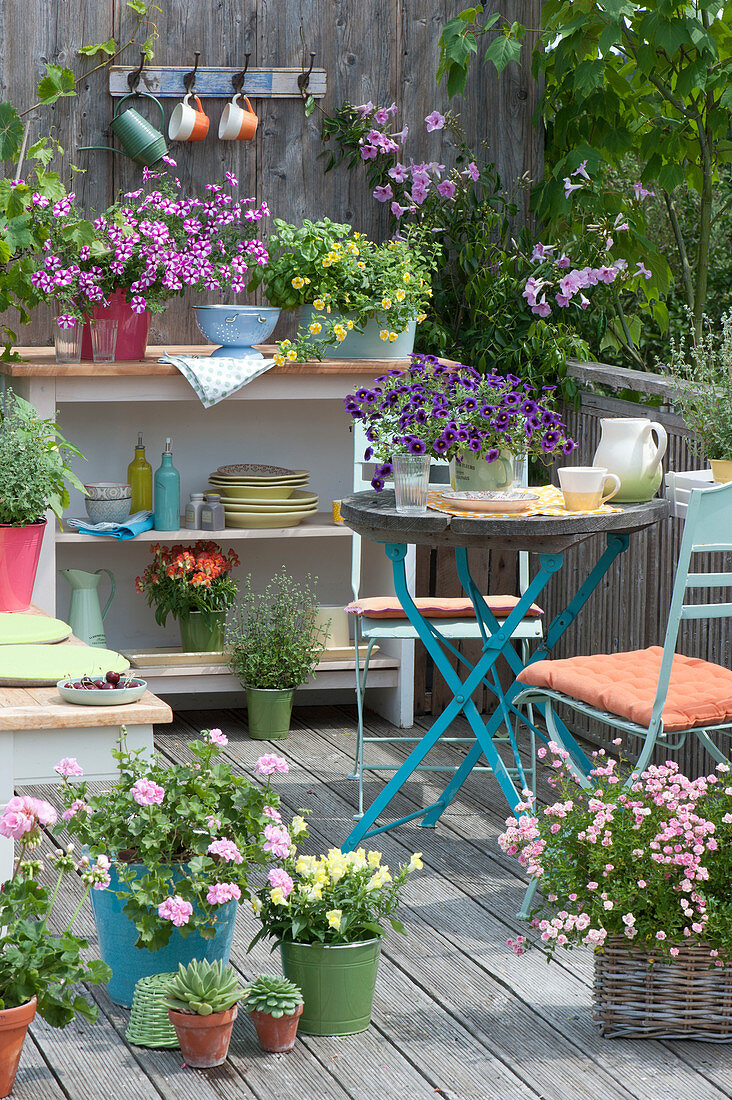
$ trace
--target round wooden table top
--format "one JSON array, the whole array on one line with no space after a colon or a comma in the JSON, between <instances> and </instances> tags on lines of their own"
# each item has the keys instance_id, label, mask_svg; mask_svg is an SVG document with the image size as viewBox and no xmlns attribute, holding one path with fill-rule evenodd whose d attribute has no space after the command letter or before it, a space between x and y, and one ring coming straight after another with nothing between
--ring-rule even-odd
<instances>
[{"instance_id":1,"label":"round wooden table top","mask_svg":"<svg viewBox=\"0 0 732 1100\"><path fill-rule=\"evenodd\" d=\"M341 515L346 524L363 537L377 542L478 547L490 550L503 548L541 553L557 553L594 535L618 533L631 533L651 526L670 516L670 501L656 498L645 503L617 505L617 511L594 515L560 516L485 516L465 518L429 510L424 515L410 516L399 514L395 507L395 495L393 490L379 492L372 490L349 495L341 501Z\"/></svg>"}]
</instances>

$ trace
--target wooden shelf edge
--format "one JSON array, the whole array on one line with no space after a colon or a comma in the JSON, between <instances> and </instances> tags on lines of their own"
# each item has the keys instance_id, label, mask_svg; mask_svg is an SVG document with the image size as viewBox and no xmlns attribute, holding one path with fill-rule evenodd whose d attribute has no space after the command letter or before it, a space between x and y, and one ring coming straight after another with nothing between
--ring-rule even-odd
<instances>
[{"instance_id":1,"label":"wooden shelf edge","mask_svg":"<svg viewBox=\"0 0 732 1100\"><path fill-rule=\"evenodd\" d=\"M351 534L350 528L344 524L333 524L329 512L314 513L314 517L303 521L295 527L251 529L227 528L217 531L200 531L183 528L173 532L165 532L153 530L146 531L129 540L119 540L106 536L82 533L68 529L55 531L55 540L57 544L67 544L80 545L86 543L118 545L160 542L165 543L190 542L201 539L212 540L226 539L230 540L260 538L343 537Z\"/></svg>"}]
</instances>

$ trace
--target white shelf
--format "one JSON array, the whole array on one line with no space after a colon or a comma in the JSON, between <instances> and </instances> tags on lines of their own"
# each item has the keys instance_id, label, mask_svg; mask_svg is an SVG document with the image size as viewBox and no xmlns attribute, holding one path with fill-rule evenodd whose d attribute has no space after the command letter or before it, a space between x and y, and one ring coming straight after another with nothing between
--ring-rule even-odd
<instances>
[{"instance_id":1,"label":"white shelf","mask_svg":"<svg viewBox=\"0 0 732 1100\"><path fill-rule=\"evenodd\" d=\"M226 528L218 531L192 530L185 528L170 532L151 530L145 531L130 540L119 540L109 537L83 533L70 529L56 530L55 539L57 544L71 543L76 545L84 543L94 543L99 546L106 544L114 546L125 545L132 543L175 543L184 541L211 540L267 539L321 537L346 537L351 535L351 529L344 524L334 524L328 512L316 513L295 527L255 529Z\"/></svg>"}]
</instances>

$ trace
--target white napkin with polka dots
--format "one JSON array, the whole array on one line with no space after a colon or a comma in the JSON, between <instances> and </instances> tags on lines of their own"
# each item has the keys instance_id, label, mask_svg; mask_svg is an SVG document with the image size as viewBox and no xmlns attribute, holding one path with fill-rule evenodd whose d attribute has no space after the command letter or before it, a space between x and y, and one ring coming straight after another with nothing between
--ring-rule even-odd
<instances>
[{"instance_id":1,"label":"white napkin with polka dots","mask_svg":"<svg viewBox=\"0 0 732 1100\"><path fill-rule=\"evenodd\" d=\"M209 408L230 396L244 386L267 371L274 363L274 359L265 359L260 356L232 357L190 356L171 355L166 351L159 361L173 364L189 382L205 408Z\"/></svg>"}]
</instances>

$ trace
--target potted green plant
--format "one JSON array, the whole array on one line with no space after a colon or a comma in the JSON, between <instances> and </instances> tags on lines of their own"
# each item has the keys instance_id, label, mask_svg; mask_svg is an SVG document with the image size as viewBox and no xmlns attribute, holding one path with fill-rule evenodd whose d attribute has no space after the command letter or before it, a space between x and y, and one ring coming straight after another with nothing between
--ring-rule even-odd
<instances>
[{"instance_id":1,"label":"potted green plant","mask_svg":"<svg viewBox=\"0 0 732 1100\"><path fill-rule=\"evenodd\" d=\"M715 482L732 482L732 309L722 317L721 333L713 333L706 318L701 338L696 339L691 321L689 338L682 337L677 344L673 342L669 368L677 380L674 404L696 437L698 447L710 461Z\"/></svg>"},{"instance_id":2,"label":"potted green plant","mask_svg":"<svg viewBox=\"0 0 732 1100\"><path fill-rule=\"evenodd\" d=\"M303 997L300 988L287 979L272 975L260 975L245 988L246 1008L254 1024L262 1050L273 1053L281 1053L289 1051L294 1047L298 1028L299 1019L303 1010Z\"/></svg>"},{"instance_id":3,"label":"potted green plant","mask_svg":"<svg viewBox=\"0 0 732 1100\"><path fill-rule=\"evenodd\" d=\"M296 341L281 341L275 363L313 358L391 358L411 355L416 324L422 320L430 294L431 257L423 243L399 239L376 245L347 224L337 224L326 218L317 222L305 220L300 228L275 218L276 232L267 239L268 265L256 269L249 285L251 290L262 283L269 303L286 310L300 310L300 325Z\"/></svg>"},{"instance_id":4,"label":"potted green plant","mask_svg":"<svg viewBox=\"0 0 732 1100\"><path fill-rule=\"evenodd\" d=\"M302 990L304 1007L299 1030L309 1034L352 1034L369 1027L385 919L400 933L407 934L403 925L394 915L400 900L400 894L410 872L422 867L421 852L414 855L392 875L378 852L361 849L346 853L332 848L326 856L298 855L295 844L268 874L268 881L251 901L262 926L249 947L266 936L280 946L284 974ZM295 818L289 831L294 840L308 835L303 818Z\"/></svg>"},{"instance_id":5,"label":"potted green plant","mask_svg":"<svg viewBox=\"0 0 732 1100\"><path fill-rule=\"evenodd\" d=\"M77 760L67 758L56 767L64 781L61 791L68 830L94 854L102 854L110 860L111 890L91 896L102 958L113 968L109 991L113 1001L129 1008L137 979L151 974L175 971L180 962L188 963L194 958L228 961L238 906L250 897L249 875L252 865L265 864L290 841L277 809L280 800L268 781L264 787L258 787L220 756L228 740L220 729L211 729L188 743L183 763L169 764L157 756L128 751L123 741L116 755L121 776L101 794L90 794ZM257 774L268 775L287 769L286 761L269 771L269 759L264 757L255 764Z\"/></svg>"},{"instance_id":6,"label":"potted green plant","mask_svg":"<svg viewBox=\"0 0 732 1100\"><path fill-rule=\"evenodd\" d=\"M571 454L577 445L568 436L559 413L555 411L551 395L555 387L543 387L541 393L514 375L483 374L463 364L444 366L433 356L413 355L410 368L393 370L376 378L373 386L363 387L345 398L345 409L354 418L362 421L369 444L364 459L379 459L371 482L375 489L382 490L397 455L422 455L451 461L454 486L467 489L499 489L511 486L514 479L514 461Z\"/></svg>"},{"instance_id":7,"label":"potted green plant","mask_svg":"<svg viewBox=\"0 0 732 1100\"><path fill-rule=\"evenodd\" d=\"M179 621L184 652L219 652L223 650L224 626L227 612L234 604L238 587L237 583L231 576L232 569L240 564L238 556L231 548L225 556L219 545L212 541L199 540L192 546L163 546L155 543L151 549L153 559L135 583L137 591L145 596L149 605L155 609L155 620L163 627L169 614Z\"/></svg>"},{"instance_id":8,"label":"potted green plant","mask_svg":"<svg viewBox=\"0 0 732 1100\"><path fill-rule=\"evenodd\" d=\"M81 877L85 901L91 891L105 891L109 883L108 862L102 855L94 860L75 857L72 846L41 858L42 828L56 825L57 813L48 802L28 796L15 796L5 805L0 822L0 835L18 843L19 849L11 878L3 884L0 894L0 1081L0 1096L7 1097L12 1089L27 1029L37 1012L53 1027L65 1027L78 1013L93 1022L99 1010L78 992L77 983L86 982L98 984L108 981L111 973L107 965L97 960L86 961L81 953L89 947L87 941L71 932L75 919L81 909L80 903L71 919L60 932L49 927L62 879ZM57 877L52 891L39 881L45 863Z\"/></svg>"},{"instance_id":9,"label":"potted green plant","mask_svg":"<svg viewBox=\"0 0 732 1100\"><path fill-rule=\"evenodd\" d=\"M595 951L595 1015L605 1034L632 1037L679 1035L729 1041L732 1036L732 1013L728 993L732 979L729 963L732 952L732 903L728 886L732 864L732 790L729 764L719 764L713 774L692 780L681 774L675 761L650 767L628 785L624 767L600 750L586 790L577 784L567 752L551 742L537 752L550 766L556 801L538 813L532 799L527 798L498 841L504 852L516 857L541 890L541 899L531 913L531 925L545 952L584 944ZM520 935L507 943L520 956L530 944Z\"/></svg>"},{"instance_id":10,"label":"potted green plant","mask_svg":"<svg viewBox=\"0 0 732 1100\"><path fill-rule=\"evenodd\" d=\"M33 406L9 389L0 407L0 560L4 563L0 575L0 611L25 611L30 605L46 522L45 514L49 507L59 519L69 502L69 483L86 496L85 489L68 464L69 455L84 458L77 449L65 440L55 422L40 417Z\"/></svg>"},{"instance_id":11,"label":"potted green plant","mask_svg":"<svg viewBox=\"0 0 732 1100\"><path fill-rule=\"evenodd\" d=\"M177 975L170 982L165 1000L169 1018L175 1029L185 1062L194 1068L209 1068L220 1065L226 1060L234 1023L238 1014L238 1003L244 992L232 967L218 962L211 963L205 960L194 960L186 967L180 964Z\"/></svg>"},{"instance_id":12,"label":"potted green plant","mask_svg":"<svg viewBox=\"0 0 732 1100\"><path fill-rule=\"evenodd\" d=\"M329 623L322 623L314 583L309 574L302 584L295 582L283 568L271 581L260 595L253 592L251 574L246 579L238 614L227 629L227 657L229 665L246 690L249 733L255 739L280 739L288 737L294 691L314 673L325 645Z\"/></svg>"}]
</instances>

